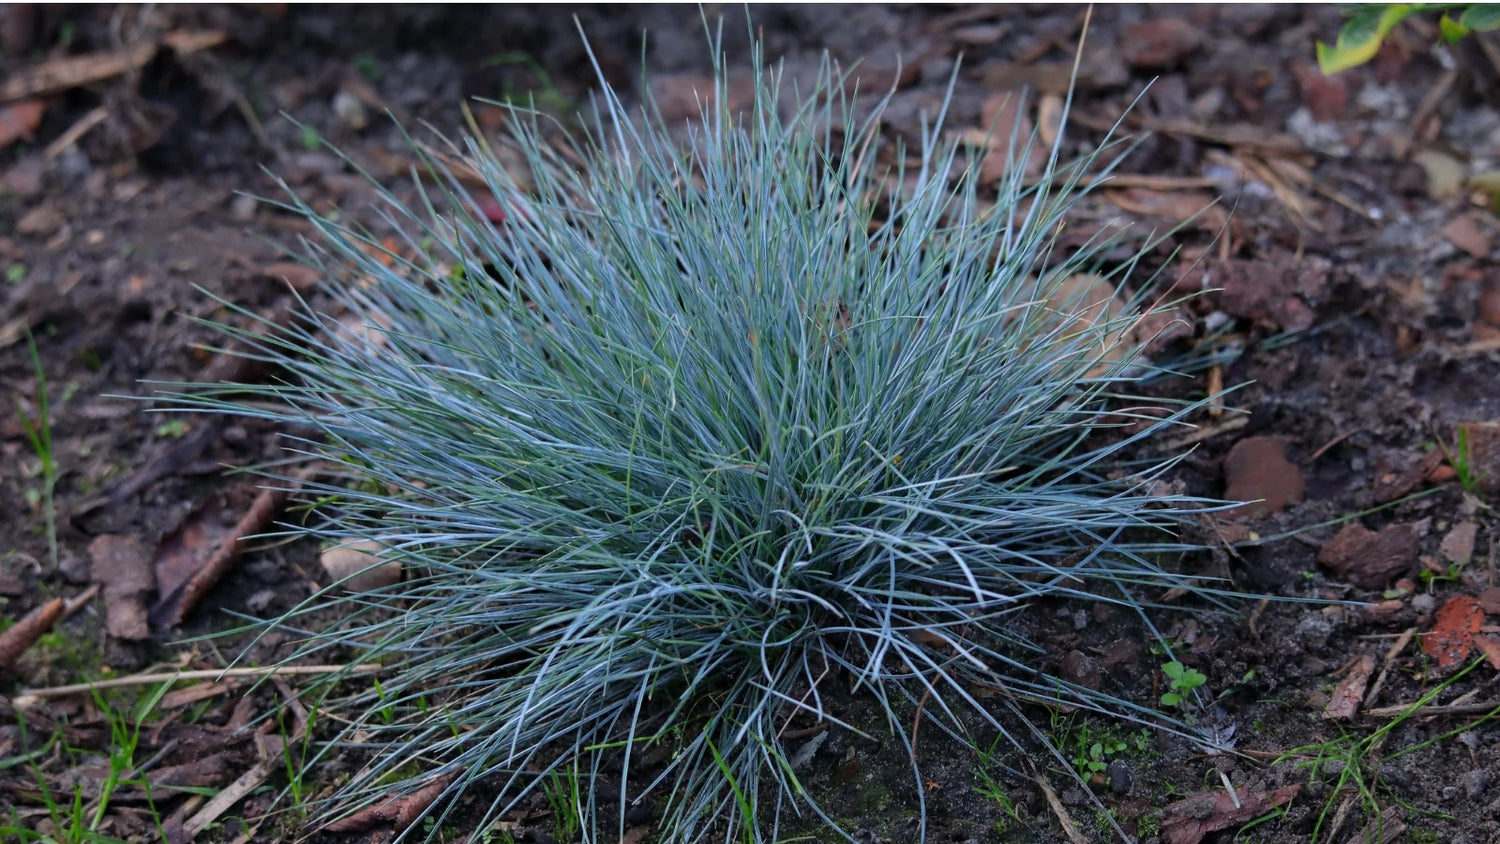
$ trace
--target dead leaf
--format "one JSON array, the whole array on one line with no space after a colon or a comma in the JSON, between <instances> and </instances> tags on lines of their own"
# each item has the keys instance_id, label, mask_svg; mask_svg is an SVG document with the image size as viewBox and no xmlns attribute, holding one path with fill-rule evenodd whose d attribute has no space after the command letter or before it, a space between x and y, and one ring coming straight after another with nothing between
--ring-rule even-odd
<instances>
[{"instance_id":1,"label":"dead leaf","mask_svg":"<svg viewBox=\"0 0 1500 844\"><path fill-rule=\"evenodd\" d=\"M1477 532L1477 525L1473 522L1465 521L1454 526L1443 539L1440 545L1440 551L1449 562L1458 565L1466 565L1471 559L1475 544Z\"/></svg>"},{"instance_id":2,"label":"dead leaf","mask_svg":"<svg viewBox=\"0 0 1500 844\"><path fill-rule=\"evenodd\" d=\"M35 608L9 628L0 633L0 668L10 668L41 636L45 634L62 615L66 607L66 602L61 598L55 598Z\"/></svg>"},{"instance_id":3,"label":"dead leaf","mask_svg":"<svg viewBox=\"0 0 1500 844\"><path fill-rule=\"evenodd\" d=\"M1484 624L1484 612L1477 598L1470 596L1456 596L1446 601L1438 610L1432 631L1421 637L1421 645L1424 654L1435 660L1439 672L1445 673L1454 669L1466 661L1472 648L1474 636Z\"/></svg>"},{"instance_id":4,"label":"dead leaf","mask_svg":"<svg viewBox=\"0 0 1500 844\"><path fill-rule=\"evenodd\" d=\"M1033 124L1023 108L1031 101L1017 93L1008 92L991 95L982 105L979 130L980 140L987 138L988 142L980 167L981 184L994 185L1014 169L1013 157L1025 156L1023 173L1029 178L1037 177L1045 166L1048 153L1041 143L1033 143Z\"/></svg>"},{"instance_id":5,"label":"dead leaf","mask_svg":"<svg viewBox=\"0 0 1500 844\"><path fill-rule=\"evenodd\" d=\"M156 581L160 597L175 594L197 572L214 548L218 546L229 532L230 526L224 523L220 515L229 504L221 494L211 495L174 531L163 539L158 545L154 563Z\"/></svg>"},{"instance_id":6,"label":"dead leaf","mask_svg":"<svg viewBox=\"0 0 1500 844\"><path fill-rule=\"evenodd\" d=\"M320 278L319 272L312 267L300 263L287 261L272 263L261 270L261 275L274 280L284 281L294 289L300 292L312 289L318 282Z\"/></svg>"},{"instance_id":7,"label":"dead leaf","mask_svg":"<svg viewBox=\"0 0 1500 844\"><path fill-rule=\"evenodd\" d=\"M1488 256L1491 246L1489 237L1482 231L1474 213L1464 213L1452 219L1440 230L1440 234L1452 244L1477 259L1482 259Z\"/></svg>"},{"instance_id":8,"label":"dead leaf","mask_svg":"<svg viewBox=\"0 0 1500 844\"><path fill-rule=\"evenodd\" d=\"M1128 212L1145 216L1161 216L1180 224L1192 219L1199 228L1213 232L1221 230L1227 222L1227 214L1211 194L1194 190L1158 190L1137 186L1125 188L1108 190L1106 196L1109 201Z\"/></svg>"},{"instance_id":9,"label":"dead leaf","mask_svg":"<svg viewBox=\"0 0 1500 844\"><path fill-rule=\"evenodd\" d=\"M1417 459L1398 472L1386 472L1377 477L1371 487L1371 504L1381 504L1389 502L1408 494L1426 479L1430 478L1443 462L1444 457L1441 451L1435 450Z\"/></svg>"},{"instance_id":10,"label":"dead leaf","mask_svg":"<svg viewBox=\"0 0 1500 844\"><path fill-rule=\"evenodd\" d=\"M1477 304L1477 313L1479 320L1491 326L1500 327L1500 284L1489 285L1481 294Z\"/></svg>"},{"instance_id":11,"label":"dead leaf","mask_svg":"<svg viewBox=\"0 0 1500 844\"><path fill-rule=\"evenodd\" d=\"M159 709L168 710L184 706L226 693L235 688L235 684L227 682L207 682L196 684L167 692L162 698L159 704Z\"/></svg>"},{"instance_id":12,"label":"dead leaf","mask_svg":"<svg viewBox=\"0 0 1500 844\"><path fill-rule=\"evenodd\" d=\"M152 620L164 626L176 626L194 608L217 582L233 567L244 548L244 539L267 530L291 490L285 488L263 489L234 527L223 535L208 556L195 566L191 576L170 593L163 588L160 599L151 612ZM300 486L300 482L293 482L294 489Z\"/></svg>"},{"instance_id":13,"label":"dead leaf","mask_svg":"<svg viewBox=\"0 0 1500 844\"><path fill-rule=\"evenodd\" d=\"M1337 686L1324 710L1323 718L1333 720L1347 720L1355 715L1363 698L1376 663L1372 656L1365 654L1360 656L1348 673Z\"/></svg>"},{"instance_id":14,"label":"dead leaf","mask_svg":"<svg viewBox=\"0 0 1500 844\"><path fill-rule=\"evenodd\" d=\"M1493 669L1500 671L1500 640L1490 636L1476 635L1472 638L1474 646L1479 649Z\"/></svg>"},{"instance_id":15,"label":"dead leaf","mask_svg":"<svg viewBox=\"0 0 1500 844\"><path fill-rule=\"evenodd\" d=\"M1408 571L1416 560L1419 547L1415 530L1408 524L1392 524L1376 533L1352 521L1318 551L1317 562L1351 583L1364 588L1375 589L1381 588L1392 579Z\"/></svg>"},{"instance_id":16,"label":"dead leaf","mask_svg":"<svg viewBox=\"0 0 1500 844\"><path fill-rule=\"evenodd\" d=\"M440 777L421 789L377 803L325 827L327 832L357 832L388 824L398 831L403 830L417 819L443 792L456 777L456 773Z\"/></svg>"},{"instance_id":17,"label":"dead leaf","mask_svg":"<svg viewBox=\"0 0 1500 844\"><path fill-rule=\"evenodd\" d=\"M1209 833L1239 826L1291 801L1300 791L1302 784L1297 783L1269 792L1243 792L1239 794L1240 805L1236 806L1233 797L1226 791L1201 792L1167 806L1164 811L1162 830L1163 839L1170 844L1196 844Z\"/></svg>"},{"instance_id":18,"label":"dead leaf","mask_svg":"<svg viewBox=\"0 0 1500 844\"><path fill-rule=\"evenodd\" d=\"M240 761L227 754L215 754L180 764L151 771L150 782L153 788L164 787L214 788L230 780L237 770L242 768Z\"/></svg>"},{"instance_id":19,"label":"dead leaf","mask_svg":"<svg viewBox=\"0 0 1500 844\"><path fill-rule=\"evenodd\" d=\"M1500 587L1490 587L1479 594L1478 600L1483 611L1488 614L1500 615Z\"/></svg>"},{"instance_id":20,"label":"dead leaf","mask_svg":"<svg viewBox=\"0 0 1500 844\"><path fill-rule=\"evenodd\" d=\"M1459 427L1468 448L1467 467L1480 492L1489 496L1500 495L1500 422L1462 422Z\"/></svg>"},{"instance_id":21,"label":"dead leaf","mask_svg":"<svg viewBox=\"0 0 1500 844\"><path fill-rule=\"evenodd\" d=\"M320 556L320 561L330 580L351 592L368 592L401 582L402 566L399 560L383 560L378 554L384 549L380 543L372 541L361 541L326 549Z\"/></svg>"},{"instance_id":22,"label":"dead leaf","mask_svg":"<svg viewBox=\"0 0 1500 844\"><path fill-rule=\"evenodd\" d=\"M30 138L40 123L46 108L46 102L38 99L26 99L0 107L0 148L4 148L19 139Z\"/></svg>"},{"instance_id":23,"label":"dead leaf","mask_svg":"<svg viewBox=\"0 0 1500 844\"><path fill-rule=\"evenodd\" d=\"M54 202L46 201L29 211L16 222L14 231L19 234L41 238L47 237L58 231L67 221Z\"/></svg>"},{"instance_id":24,"label":"dead leaf","mask_svg":"<svg viewBox=\"0 0 1500 844\"><path fill-rule=\"evenodd\" d=\"M1465 167L1460 161L1440 151L1423 149L1413 154L1412 160L1422 168L1427 178L1427 191L1430 198L1443 199L1456 195L1461 191L1465 180Z\"/></svg>"},{"instance_id":25,"label":"dead leaf","mask_svg":"<svg viewBox=\"0 0 1500 844\"><path fill-rule=\"evenodd\" d=\"M149 638L147 600L155 588L151 552L144 543L132 536L106 534L95 538L89 545L91 579L102 586L107 616L107 626L110 636L138 642Z\"/></svg>"},{"instance_id":26,"label":"dead leaf","mask_svg":"<svg viewBox=\"0 0 1500 844\"><path fill-rule=\"evenodd\" d=\"M1231 501L1250 502L1235 510L1234 516L1251 518L1282 512L1287 506L1300 502L1304 497L1305 484L1301 470L1285 457L1285 441L1271 437L1249 437L1236 442L1225 458L1223 468L1226 483L1225 498Z\"/></svg>"},{"instance_id":27,"label":"dead leaf","mask_svg":"<svg viewBox=\"0 0 1500 844\"><path fill-rule=\"evenodd\" d=\"M1204 33L1186 19L1162 17L1147 20L1129 27L1122 33L1120 40L1123 58L1129 67L1139 70L1161 70L1176 64L1201 46L1205 39Z\"/></svg>"},{"instance_id":28,"label":"dead leaf","mask_svg":"<svg viewBox=\"0 0 1500 844\"><path fill-rule=\"evenodd\" d=\"M1325 122L1336 121L1343 117L1347 109L1348 91L1346 79L1341 75L1326 75L1310 62L1298 63L1294 71L1301 91L1302 101L1316 121Z\"/></svg>"}]
</instances>

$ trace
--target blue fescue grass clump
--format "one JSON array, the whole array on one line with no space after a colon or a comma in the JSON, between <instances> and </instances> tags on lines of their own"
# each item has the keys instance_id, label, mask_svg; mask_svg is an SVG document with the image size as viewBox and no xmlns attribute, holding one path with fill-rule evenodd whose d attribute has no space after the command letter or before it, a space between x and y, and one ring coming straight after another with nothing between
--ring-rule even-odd
<instances>
[{"instance_id":1,"label":"blue fescue grass clump","mask_svg":"<svg viewBox=\"0 0 1500 844\"><path fill-rule=\"evenodd\" d=\"M911 711L959 735L967 712L1012 735L1022 723L977 701L975 686L1150 721L1150 711L1043 674L1031 663L1041 650L1012 632L1011 617L1039 595L1110 601L1143 612L1163 587L1198 588L1158 564L1182 547L1175 529L1204 503L1161 491L1173 454L1123 467L1119 461L1193 408L1134 418L1127 388L1144 364L1127 331L1139 314L1085 315L1056 292L1065 278L1100 267L1106 239L1064 254L1054 248L1064 214L1118 159L1109 147L1065 164L1054 147L1046 173L1033 187L1012 167L992 207L981 201L976 160L941 139L940 116L917 152L883 157L876 114L860 117L826 67L818 90L799 95L758 71L753 101L732 112L721 67L717 93L681 144L649 109L628 109L606 85L583 130L561 145L544 137L541 120L518 109L511 117L524 172L509 172L482 141L466 147L482 191L433 163L423 208L383 196L408 258L383 252L373 236L295 204L317 229L313 257L327 271L333 296L368 325L359 333L321 315L246 341L289 376L283 384L235 388L198 401L315 430L298 447L341 468L325 523L302 529L327 541L376 540L405 565L405 582L366 594L331 590L275 623L297 629L334 603L337 621L307 631L302 656L347 653L389 666L379 684L340 702L346 740L380 749L334 798L344 812L441 780L449 798L483 787L482 828L532 793L573 794L588 841L617 837L629 806L651 800L661 841L774 840L789 811L822 813L800 785L787 730L839 718L826 701L851 691L876 700L898 742L911 746ZM1018 162L1031 139L1010 138Z\"/></svg>"}]
</instances>

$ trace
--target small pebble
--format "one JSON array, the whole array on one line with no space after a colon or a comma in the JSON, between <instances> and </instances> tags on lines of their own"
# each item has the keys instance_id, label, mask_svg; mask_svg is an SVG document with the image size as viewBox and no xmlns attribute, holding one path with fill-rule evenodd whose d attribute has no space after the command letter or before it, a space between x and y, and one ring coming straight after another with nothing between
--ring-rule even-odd
<instances>
[{"instance_id":1,"label":"small pebble","mask_svg":"<svg viewBox=\"0 0 1500 844\"><path fill-rule=\"evenodd\" d=\"M1110 763L1106 771L1111 791L1117 795L1123 796L1129 792L1132 784L1132 773L1129 765L1122 760L1116 759Z\"/></svg>"},{"instance_id":2,"label":"small pebble","mask_svg":"<svg viewBox=\"0 0 1500 844\"><path fill-rule=\"evenodd\" d=\"M1434 596L1424 593L1415 594L1411 599L1411 604L1413 609L1420 613L1426 613L1431 612L1435 609L1436 600Z\"/></svg>"},{"instance_id":3,"label":"small pebble","mask_svg":"<svg viewBox=\"0 0 1500 844\"><path fill-rule=\"evenodd\" d=\"M248 222L254 219L259 202L254 197L246 195L235 195L229 204L229 211L231 218L240 222Z\"/></svg>"},{"instance_id":4,"label":"small pebble","mask_svg":"<svg viewBox=\"0 0 1500 844\"><path fill-rule=\"evenodd\" d=\"M275 599L277 591L273 589L262 589L249 596L246 600L246 606L251 612L258 613L262 612L270 606Z\"/></svg>"}]
</instances>

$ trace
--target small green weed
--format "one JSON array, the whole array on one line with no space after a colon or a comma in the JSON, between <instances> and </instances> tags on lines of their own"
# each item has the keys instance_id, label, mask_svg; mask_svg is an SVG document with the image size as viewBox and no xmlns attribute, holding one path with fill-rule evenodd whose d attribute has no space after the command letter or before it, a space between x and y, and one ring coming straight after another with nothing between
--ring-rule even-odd
<instances>
[{"instance_id":1,"label":"small green weed","mask_svg":"<svg viewBox=\"0 0 1500 844\"><path fill-rule=\"evenodd\" d=\"M0 760L0 770L23 765L30 770L53 831L48 835L23 825L18 815L12 812L9 825L0 825L0 839L43 844L114 844L123 840L100 833L115 794L123 788L141 788L145 793L145 808L153 823L155 834L150 840L167 841L161 819L156 810L150 782L139 770L141 761L136 758L143 727L173 684L168 682L155 687L127 708L122 708L99 691L94 692L94 700L109 728L109 741L105 772L94 797L86 799L82 784L75 784L67 797L53 792L41 767L44 762L58 758L81 761L95 756L94 752L71 748L61 733L51 736L41 748L18 757ZM26 724L23 717L19 723L23 743L26 735Z\"/></svg>"},{"instance_id":2,"label":"small green weed","mask_svg":"<svg viewBox=\"0 0 1500 844\"><path fill-rule=\"evenodd\" d=\"M372 82L378 82L383 75L375 55L367 52L362 52L353 57L352 62L356 71L366 79Z\"/></svg>"},{"instance_id":3,"label":"small green weed","mask_svg":"<svg viewBox=\"0 0 1500 844\"><path fill-rule=\"evenodd\" d=\"M283 794L290 799L291 809L298 822L308 816L306 773L311 763L313 727L319 711L315 703L308 709L301 731L288 731L284 717L278 712L278 720L282 742L283 765L287 776L287 784Z\"/></svg>"},{"instance_id":4,"label":"small green weed","mask_svg":"<svg viewBox=\"0 0 1500 844\"><path fill-rule=\"evenodd\" d=\"M36 499L44 513L44 526L52 569L56 570L59 559L57 539L55 493L58 475L58 468L53 447L47 377L33 336L28 331L27 338L37 384L37 417L33 421L17 396L16 404L23 428L29 442L40 463L40 473L42 477L42 488L37 492Z\"/></svg>"},{"instance_id":5,"label":"small green weed","mask_svg":"<svg viewBox=\"0 0 1500 844\"><path fill-rule=\"evenodd\" d=\"M553 817L554 830L558 839L564 842L573 841L582 830L583 826L579 777L576 768L571 767L562 772L554 771L549 774L543 786L543 790Z\"/></svg>"},{"instance_id":6,"label":"small green weed","mask_svg":"<svg viewBox=\"0 0 1500 844\"><path fill-rule=\"evenodd\" d=\"M156 435L161 438L174 439L179 439L186 435L189 430L188 422L178 419L156 425L155 431Z\"/></svg>"},{"instance_id":7,"label":"small green weed","mask_svg":"<svg viewBox=\"0 0 1500 844\"><path fill-rule=\"evenodd\" d=\"M1071 760L1079 775L1086 778L1096 774L1102 774L1108 769L1108 757L1121 752L1127 748L1127 744L1122 741L1112 741L1107 743L1102 741L1095 741L1088 744L1086 748Z\"/></svg>"},{"instance_id":8,"label":"small green weed","mask_svg":"<svg viewBox=\"0 0 1500 844\"><path fill-rule=\"evenodd\" d=\"M522 65L536 80L539 87L517 90L507 83L499 98L501 102L518 106L533 106L541 111L560 114L572 110L573 101L559 90L547 72L529 53L515 51L495 55L483 62L482 67L487 68L508 65Z\"/></svg>"},{"instance_id":9,"label":"small green weed","mask_svg":"<svg viewBox=\"0 0 1500 844\"><path fill-rule=\"evenodd\" d=\"M1307 770L1311 779L1322 778L1331 785L1328 798L1320 811L1309 840L1315 842L1334 837L1339 829L1324 829L1341 797L1353 793L1364 818L1379 818L1382 810L1377 790L1379 786L1376 773L1381 765L1423 749L1475 728L1500 716L1500 707L1491 710L1474 722L1466 723L1441 734L1389 754L1382 753L1381 749L1392 733L1461 678L1486 661L1481 657L1427 693L1396 717L1363 737L1342 729L1337 737L1321 743L1306 745L1287 751L1276 762L1294 761L1297 767ZM1242 832L1276 816L1274 814L1242 828Z\"/></svg>"},{"instance_id":10,"label":"small green weed","mask_svg":"<svg viewBox=\"0 0 1500 844\"><path fill-rule=\"evenodd\" d=\"M1459 425L1457 432L1455 449L1451 450L1440 439L1437 444L1444 454L1462 488L1470 494L1476 494L1483 474L1476 470L1467 426Z\"/></svg>"},{"instance_id":11,"label":"small green weed","mask_svg":"<svg viewBox=\"0 0 1500 844\"><path fill-rule=\"evenodd\" d=\"M1131 731L1115 723L1095 728L1084 722L1065 717L1055 710L1051 716L1051 732L1057 746L1066 756L1080 778L1086 780L1107 770L1111 759L1127 754L1139 759L1143 759L1150 754L1152 737L1149 727Z\"/></svg>"},{"instance_id":12,"label":"small green weed","mask_svg":"<svg viewBox=\"0 0 1500 844\"><path fill-rule=\"evenodd\" d=\"M7 283L18 284L26 278L28 269L26 264L17 262L8 266L5 271L4 276Z\"/></svg>"},{"instance_id":13,"label":"small green weed","mask_svg":"<svg viewBox=\"0 0 1500 844\"><path fill-rule=\"evenodd\" d=\"M981 783L973 789L976 793L996 803L1004 815L995 822L994 830L998 834L1005 834L1009 829L1011 823L1018 823L1022 820L1013 800L991 771L994 758L1003 737L997 736L986 751L975 748L978 761L974 772Z\"/></svg>"},{"instance_id":14,"label":"small green weed","mask_svg":"<svg viewBox=\"0 0 1500 844\"><path fill-rule=\"evenodd\" d=\"M1162 664L1161 669L1168 679L1170 690L1161 696L1160 701L1164 707L1182 708L1188 696L1206 683L1207 679L1204 674L1194 669L1188 668L1178 661Z\"/></svg>"}]
</instances>

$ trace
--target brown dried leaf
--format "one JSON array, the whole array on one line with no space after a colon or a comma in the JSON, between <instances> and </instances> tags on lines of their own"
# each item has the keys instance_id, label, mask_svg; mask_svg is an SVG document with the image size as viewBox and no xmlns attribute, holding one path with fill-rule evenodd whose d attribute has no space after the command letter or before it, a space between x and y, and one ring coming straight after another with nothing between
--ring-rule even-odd
<instances>
[{"instance_id":1,"label":"brown dried leaf","mask_svg":"<svg viewBox=\"0 0 1500 844\"><path fill-rule=\"evenodd\" d=\"M0 148L4 148L20 138L29 138L39 125L46 109L46 102L36 99L27 99L0 107Z\"/></svg>"},{"instance_id":2,"label":"brown dried leaf","mask_svg":"<svg viewBox=\"0 0 1500 844\"><path fill-rule=\"evenodd\" d=\"M1443 237L1455 246L1477 259L1487 258L1491 245L1489 237L1482 231L1474 214L1461 214L1448 222L1440 231Z\"/></svg>"},{"instance_id":3,"label":"brown dried leaf","mask_svg":"<svg viewBox=\"0 0 1500 844\"><path fill-rule=\"evenodd\" d=\"M1157 190L1137 186L1110 190L1105 194L1111 202L1127 212L1140 215L1164 217L1180 224L1192 219L1197 227L1210 231L1217 231L1223 228L1227 222L1227 215L1223 207L1217 204L1213 196L1205 192L1189 190Z\"/></svg>"},{"instance_id":4,"label":"brown dried leaf","mask_svg":"<svg viewBox=\"0 0 1500 844\"><path fill-rule=\"evenodd\" d=\"M1122 34L1120 41L1124 61L1132 68L1139 70L1162 70L1176 64L1201 46L1206 38L1204 32L1183 18L1159 17L1140 22L1127 28Z\"/></svg>"},{"instance_id":5,"label":"brown dried leaf","mask_svg":"<svg viewBox=\"0 0 1500 844\"><path fill-rule=\"evenodd\" d=\"M261 275L271 279L283 281L299 292L312 289L318 282L320 278L319 272L314 268L300 263L287 261L273 263L261 269Z\"/></svg>"},{"instance_id":6,"label":"brown dried leaf","mask_svg":"<svg viewBox=\"0 0 1500 844\"><path fill-rule=\"evenodd\" d=\"M1196 844L1209 833L1239 826L1291 801L1300 791L1302 784L1298 783L1268 792L1239 793L1240 805L1236 806L1233 797L1226 791L1200 792L1165 807L1162 829L1163 838L1170 844Z\"/></svg>"},{"instance_id":7,"label":"brown dried leaf","mask_svg":"<svg viewBox=\"0 0 1500 844\"><path fill-rule=\"evenodd\" d=\"M289 489L262 489L247 511L213 548L211 553L196 566L191 576L174 591L162 590L161 598L151 612L152 619L165 626L176 626L201 601L218 581L231 570L244 548L244 539L267 530L289 494Z\"/></svg>"},{"instance_id":8,"label":"brown dried leaf","mask_svg":"<svg viewBox=\"0 0 1500 844\"><path fill-rule=\"evenodd\" d=\"M1467 467L1482 493L1489 496L1500 495L1500 422L1462 422L1459 427L1468 448L1466 457Z\"/></svg>"},{"instance_id":9,"label":"brown dried leaf","mask_svg":"<svg viewBox=\"0 0 1500 844\"><path fill-rule=\"evenodd\" d=\"M1320 549L1317 558L1318 563L1353 584L1370 589L1381 588L1393 578L1406 572L1416 560L1419 542L1414 529L1408 524L1389 525L1378 533L1370 530L1357 523L1350 523Z\"/></svg>"},{"instance_id":10,"label":"brown dried leaf","mask_svg":"<svg viewBox=\"0 0 1500 844\"><path fill-rule=\"evenodd\" d=\"M981 183L987 185L997 184L1013 168L1012 155L1019 156L1025 153L1024 172L1029 179L1038 176L1046 165L1047 151L1040 142L1032 144L1027 152L1027 145L1033 134L1033 123L1022 107L1030 104L1030 100L1016 93L1005 92L992 95L982 104L979 132L988 138L988 146L980 167Z\"/></svg>"},{"instance_id":11,"label":"brown dried leaf","mask_svg":"<svg viewBox=\"0 0 1500 844\"><path fill-rule=\"evenodd\" d=\"M1241 519L1282 512L1287 506L1300 502L1304 497L1305 485L1301 470L1285 457L1285 441L1272 437L1249 437L1236 442L1225 458L1223 469L1226 483L1225 498L1232 501L1250 502L1237 509L1233 514Z\"/></svg>"},{"instance_id":12,"label":"brown dried leaf","mask_svg":"<svg viewBox=\"0 0 1500 844\"><path fill-rule=\"evenodd\" d=\"M221 520L220 515L229 504L223 496L215 494L210 496L174 531L161 540L158 546L154 562L155 574L159 594L164 597L174 594L196 573L207 558L229 532L230 527Z\"/></svg>"},{"instance_id":13,"label":"brown dried leaf","mask_svg":"<svg viewBox=\"0 0 1500 844\"><path fill-rule=\"evenodd\" d=\"M1484 612L1477 598L1470 596L1455 596L1447 601L1439 608L1432 630L1421 637L1421 646L1424 654L1436 661L1439 672L1451 671L1466 661L1473 646L1474 636L1484 624Z\"/></svg>"},{"instance_id":14,"label":"brown dried leaf","mask_svg":"<svg viewBox=\"0 0 1500 844\"><path fill-rule=\"evenodd\" d=\"M89 545L91 579L102 586L109 634L117 638L138 641L149 639L147 601L155 586L150 549L142 542L133 536L105 534L95 538Z\"/></svg>"},{"instance_id":15,"label":"brown dried leaf","mask_svg":"<svg viewBox=\"0 0 1500 844\"><path fill-rule=\"evenodd\" d=\"M1466 565L1472 557L1477 533L1477 525L1473 522L1465 521L1454 526L1443 539L1440 545L1440 551L1449 562L1458 565Z\"/></svg>"},{"instance_id":16,"label":"brown dried leaf","mask_svg":"<svg viewBox=\"0 0 1500 844\"><path fill-rule=\"evenodd\" d=\"M394 797L368 807L354 814L328 825L325 829L330 832L355 832L368 830L377 826L389 824L397 831L403 830L412 823L435 801L458 775L450 774L438 778L428 785L411 793Z\"/></svg>"},{"instance_id":17,"label":"brown dried leaf","mask_svg":"<svg viewBox=\"0 0 1500 844\"><path fill-rule=\"evenodd\" d=\"M163 696L159 704L159 709L168 710L184 706L226 693L236 687L234 683L222 682L205 682L170 691Z\"/></svg>"},{"instance_id":18,"label":"brown dried leaf","mask_svg":"<svg viewBox=\"0 0 1500 844\"><path fill-rule=\"evenodd\" d=\"M1500 587L1492 587L1481 592L1478 598L1481 608L1486 614L1500 615Z\"/></svg>"},{"instance_id":19,"label":"brown dried leaf","mask_svg":"<svg viewBox=\"0 0 1500 844\"><path fill-rule=\"evenodd\" d=\"M1500 640L1490 636L1477 635L1473 637L1473 645L1480 650L1492 668L1500 672Z\"/></svg>"}]
</instances>

